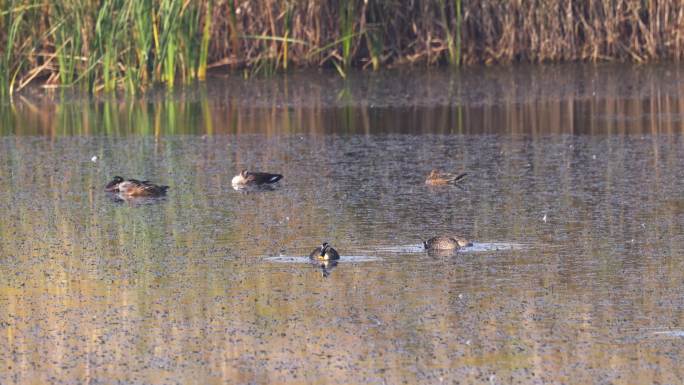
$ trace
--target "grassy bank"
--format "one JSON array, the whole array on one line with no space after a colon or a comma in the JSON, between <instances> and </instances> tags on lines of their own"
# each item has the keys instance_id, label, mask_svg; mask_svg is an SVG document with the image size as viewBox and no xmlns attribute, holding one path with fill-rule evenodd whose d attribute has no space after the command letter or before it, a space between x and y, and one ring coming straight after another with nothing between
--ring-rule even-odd
<instances>
[{"instance_id":1,"label":"grassy bank","mask_svg":"<svg viewBox=\"0 0 684 385\"><path fill-rule=\"evenodd\" d=\"M403 65L467 65L517 62L629 60L639 62L666 59L681 59L684 54L684 4L679 0L646 1L636 0L543 0L533 1L485 0L481 1L447 0L404 1L392 0L323 1L319 2L263 0L244 1L230 0L0 0L0 93L5 96L35 82L51 87L77 86L92 92L122 89L133 94L160 82L171 88L176 83L203 79L209 69L238 71L242 74L271 73L294 67L334 67L343 77L349 67L378 68Z\"/></svg>"}]
</instances>

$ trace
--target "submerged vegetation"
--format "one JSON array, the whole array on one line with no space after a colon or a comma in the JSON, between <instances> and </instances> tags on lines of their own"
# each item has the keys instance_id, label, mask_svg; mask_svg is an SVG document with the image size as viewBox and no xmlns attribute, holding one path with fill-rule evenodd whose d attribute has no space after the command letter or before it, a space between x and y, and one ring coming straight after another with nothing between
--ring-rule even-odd
<instances>
[{"instance_id":1,"label":"submerged vegetation","mask_svg":"<svg viewBox=\"0 0 684 385\"><path fill-rule=\"evenodd\" d=\"M507 1L424 0L419 1L375 0L323 1L319 2L262 0L247 1L227 0L0 0L0 94L7 95L33 82L49 87L78 86L92 92L124 89L132 94L161 82L172 88L177 81L186 82L204 78L209 68L226 68L246 73L270 73L295 67L333 67L344 77L349 67L373 68L411 64L452 66L515 62L629 60L640 62L661 59L681 59L684 54L684 4L679 0L651 2L636 0L599 1L595 0Z\"/></svg>"}]
</instances>

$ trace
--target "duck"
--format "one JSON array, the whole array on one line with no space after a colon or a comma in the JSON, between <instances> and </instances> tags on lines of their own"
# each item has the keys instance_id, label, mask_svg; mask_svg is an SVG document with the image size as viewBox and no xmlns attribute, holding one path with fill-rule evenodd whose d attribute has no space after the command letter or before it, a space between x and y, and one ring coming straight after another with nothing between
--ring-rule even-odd
<instances>
[{"instance_id":1,"label":"duck","mask_svg":"<svg viewBox=\"0 0 684 385\"><path fill-rule=\"evenodd\" d=\"M125 181L129 181L135 184L143 184L150 185L151 183L152 182L146 180L142 181L135 179L124 179L123 177L119 176L115 176L110 182L105 185L105 191L110 192L119 192L119 185Z\"/></svg>"},{"instance_id":2,"label":"duck","mask_svg":"<svg viewBox=\"0 0 684 385\"><path fill-rule=\"evenodd\" d=\"M135 179L125 179L119 176L115 176L105 187L105 191L110 192L118 192L121 196L128 197L157 197L165 195L169 187L169 186L156 185L147 180L143 181Z\"/></svg>"},{"instance_id":3,"label":"duck","mask_svg":"<svg viewBox=\"0 0 684 385\"><path fill-rule=\"evenodd\" d=\"M283 175L263 172L250 172L244 169L232 179L232 184L234 188L243 188L249 186L271 185L277 182L283 178Z\"/></svg>"},{"instance_id":4,"label":"duck","mask_svg":"<svg viewBox=\"0 0 684 385\"><path fill-rule=\"evenodd\" d=\"M464 238L448 236L436 236L431 238L426 241L423 241L423 245L426 250L456 250L463 247L469 247L474 245Z\"/></svg>"},{"instance_id":5,"label":"duck","mask_svg":"<svg viewBox=\"0 0 684 385\"><path fill-rule=\"evenodd\" d=\"M454 184L460 181L468 175L467 173L454 174L452 173L440 172L439 170L433 169L429 174L426 179L425 183L428 185L441 185Z\"/></svg>"},{"instance_id":6,"label":"duck","mask_svg":"<svg viewBox=\"0 0 684 385\"><path fill-rule=\"evenodd\" d=\"M320 245L312 251L309 257L313 260L340 260L340 254L326 242L325 242Z\"/></svg>"}]
</instances>

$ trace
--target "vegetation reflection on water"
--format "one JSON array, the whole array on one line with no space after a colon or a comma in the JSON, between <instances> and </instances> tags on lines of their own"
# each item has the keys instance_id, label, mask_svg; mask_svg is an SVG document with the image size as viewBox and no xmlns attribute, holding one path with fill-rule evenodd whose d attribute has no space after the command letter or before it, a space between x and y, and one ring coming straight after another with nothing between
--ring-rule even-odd
<instances>
[{"instance_id":1,"label":"vegetation reflection on water","mask_svg":"<svg viewBox=\"0 0 684 385\"><path fill-rule=\"evenodd\" d=\"M209 89L210 96L119 102L40 104L31 101L4 108L0 155L0 354L0 383L71 382L178 383L398 383L402 382L583 383L682 383L682 298L684 234L684 152L680 95L654 91L645 99L568 98L416 107L397 105L380 108L361 103L258 107L229 102ZM113 202L101 189L114 174L144 178L172 186L166 199L143 204ZM411 248L422 238L452 231L468 237L480 245L518 245L500 249L483 247L439 259ZM244 193L231 189L230 180L243 167L281 172L286 176L276 190ZM284 256L305 256L324 239L332 242L345 257L326 279L317 266L279 261ZM425 186L424 177L431 168L470 172L462 188Z\"/></svg>"}]
</instances>

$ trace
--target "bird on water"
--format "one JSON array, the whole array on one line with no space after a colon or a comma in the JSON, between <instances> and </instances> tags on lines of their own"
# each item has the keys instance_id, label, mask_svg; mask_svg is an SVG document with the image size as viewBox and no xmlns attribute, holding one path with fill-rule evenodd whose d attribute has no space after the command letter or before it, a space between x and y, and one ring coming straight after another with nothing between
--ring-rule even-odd
<instances>
[{"instance_id":1,"label":"bird on water","mask_svg":"<svg viewBox=\"0 0 684 385\"><path fill-rule=\"evenodd\" d=\"M423 245L426 250L456 250L460 248L465 247L473 246L473 244L464 238L448 236L436 236L431 238L426 241L422 241Z\"/></svg>"},{"instance_id":2,"label":"bird on water","mask_svg":"<svg viewBox=\"0 0 684 385\"><path fill-rule=\"evenodd\" d=\"M142 181L135 179L125 179L120 176L115 176L110 182L105 185L105 191L110 192L118 193L121 195L129 197L157 197L165 195L167 190L169 189L169 186L158 185L146 180Z\"/></svg>"},{"instance_id":3,"label":"bird on water","mask_svg":"<svg viewBox=\"0 0 684 385\"><path fill-rule=\"evenodd\" d=\"M235 189L253 186L271 185L282 179L284 175L262 172L251 172L246 170L242 170L241 172L232 179L232 184Z\"/></svg>"},{"instance_id":4,"label":"bird on water","mask_svg":"<svg viewBox=\"0 0 684 385\"><path fill-rule=\"evenodd\" d=\"M452 173L441 172L437 170L433 169L427 177L425 183L428 185L442 185L455 184L459 182L465 178L469 174L465 173L456 174Z\"/></svg>"},{"instance_id":5,"label":"bird on water","mask_svg":"<svg viewBox=\"0 0 684 385\"><path fill-rule=\"evenodd\" d=\"M313 250L310 255L310 259L315 260L339 260L340 258L339 253L332 247L326 242L325 242Z\"/></svg>"}]
</instances>

